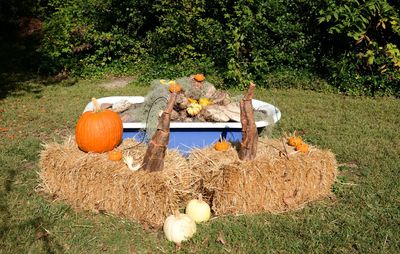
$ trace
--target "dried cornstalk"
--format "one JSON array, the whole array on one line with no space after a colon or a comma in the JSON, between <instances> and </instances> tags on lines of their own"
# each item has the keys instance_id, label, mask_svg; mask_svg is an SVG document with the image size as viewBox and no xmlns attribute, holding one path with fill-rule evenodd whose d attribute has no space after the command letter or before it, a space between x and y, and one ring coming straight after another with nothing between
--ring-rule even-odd
<instances>
[{"instance_id":1,"label":"dried cornstalk","mask_svg":"<svg viewBox=\"0 0 400 254\"><path fill-rule=\"evenodd\" d=\"M255 122L254 112L252 104L252 99L254 94L255 84L251 82L248 89L247 93L244 97L240 102L240 118L242 126L242 140L239 149L239 156L240 160L253 160L256 156L257 151L258 135L257 128Z\"/></svg>"},{"instance_id":2,"label":"dried cornstalk","mask_svg":"<svg viewBox=\"0 0 400 254\"><path fill-rule=\"evenodd\" d=\"M164 166L164 162L165 152L167 148L169 141L170 127L171 113L176 100L177 94L172 92L171 94L166 107L163 112L159 120L158 124L157 129L150 142L144 156L142 166L144 170L153 171L158 171L163 170Z\"/></svg>"}]
</instances>

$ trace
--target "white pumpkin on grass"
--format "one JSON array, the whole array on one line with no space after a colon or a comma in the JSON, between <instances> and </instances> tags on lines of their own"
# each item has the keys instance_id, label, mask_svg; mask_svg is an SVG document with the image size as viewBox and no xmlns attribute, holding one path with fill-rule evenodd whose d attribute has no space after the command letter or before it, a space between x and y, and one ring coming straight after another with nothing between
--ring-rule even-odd
<instances>
[{"instance_id":1,"label":"white pumpkin on grass","mask_svg":"<svg viewBox=\"0 0 400 254\"><path fill-rule=\"evenodd\" d=\"M166 237L169 241L175 242L177 247L180 248L182 241L185 241L192 237L196 230L196 224L193 219L189 216L185 214L181 214L177 209L174 214L167 217L164 223L163 229Z\"/></svg>"},{"instance_id":2,"label":"white pumpkin on grass","mask_svg":"<svg viewBox=\"0 0 400 254\"><path fill-rule=\"evenodd\" d=\"M202 198L202 195L200 194L198 199L193 199L189 201L184 212L188 215L197 223L204 222L209 220L211 216L211 210L209 204L205 202Z\"/></svg>"}]
</instances>

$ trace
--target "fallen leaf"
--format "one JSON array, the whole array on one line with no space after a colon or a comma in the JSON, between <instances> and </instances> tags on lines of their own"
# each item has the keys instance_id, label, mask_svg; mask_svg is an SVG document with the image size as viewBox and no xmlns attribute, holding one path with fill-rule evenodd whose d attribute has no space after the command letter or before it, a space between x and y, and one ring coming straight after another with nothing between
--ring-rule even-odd
<instances>
[{"instance_id":1,"label":"fallen leaf","mask_svg":"<svg viewBox=\"0 0 400 254\"><path fill-rule=\"evenodd\" d=\"M12 139L12 140L16 138L16 135L7 135L6 138L11 139Z\"/></svg>"},{"instance_id":2,"label":"fallen leaf","mask_svg":"<svg viewBox=\"0 0 400 254\"><path fill-rule=\"evenodd\" d=\"M94 208L94 212L101 213L105 213L106 211L104 207L104 204L100 202L96 202L98 203L95 203Z\"/></svg>"},{"instance_id":3,"label":"fallen leaf","mask_svg":"<svg viewBox=\"0 0 400 254\"><path fill-rule=\"evenodd\" d=\"M222 245L226 245L226 241L223 233L221 232L220 232L217 238L217 242L221 243Z\"/></svg>"},{"instance_id":4,"label":"fallen leaf","mask_svg":"<svg viewBox=\"0 0 400 254\"><path fill-rule=\"evenodd\" d=\"M44 239L45 238L49 235L48 232L44 231L38 231L35 235L36 240Z\"/></svg>"},{"instance_id":5,"label":"fallen leaf","mask_svg":"<svg viewBox=\"0 0 400 254\"><path fill-rule=\"evenodd\" d=\"M101 248L102 251L104 252L109 250L109 249L106 245L102 245ZM137 253L135 252L130 252L133 253Z\"/></svg>"},{"instance_id":6,"label":"fallen leaf","mask_svg":"<svg viewBox=\"0 0 400 254\"><path fill-rule=\"evenodd\" d=\"M352 162L344 163L342 163L338 164L338 167L343 167L354 168L358 168L358 166L353 160Z\"/></svg>"},{"instance_id":7,"label":"fallen leaf","mask_svg":"<svg viewBox=\"0 0 400 254\"><path fill-rule=\"evenodd\" d=\"M9 128L1 127L0 128L0 132L5 132L9 131Z\"/></svg>"},{"instance_id":8,"label":"fallen leaf","mask_svg":"<svg viewBox=\"0 0 400 254\"><path fill-rule=\"evenodd\" d=\"M306 133L306 131L304 130L298 130L297 133L299 136L304 136Z\"/></svg>"}]
</instances>

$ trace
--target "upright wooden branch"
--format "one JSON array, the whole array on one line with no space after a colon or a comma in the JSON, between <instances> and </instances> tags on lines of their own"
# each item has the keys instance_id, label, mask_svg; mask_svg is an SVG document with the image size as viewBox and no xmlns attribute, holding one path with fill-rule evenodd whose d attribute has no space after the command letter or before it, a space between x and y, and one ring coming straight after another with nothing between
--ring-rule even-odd
<instances>
[{"instance_id":1,"label":"upright wooden branch","mask_svg":"<svg viewBox=\"0 0 400 254\"><path fill-rule=\"evenodd\" d=\"M252 104L252 99L254 94L254 90L256 85L254 83L250 83L247 93L244 97L240 102L240 116L242 127L242 140L239 149L239 159L244 160L251 160L255 158L257 150L258 136L257 128L255 122L254 112Z\"/></svg>"},{"instance_id":2,"label":"upright wooden branch","mask_svg":"<svg viewBox=\"0 0 400 254\"><path fill-rule=\"evenodd\" d=\"M166 107L163 112L158 122L157 129L152 138L149 144L142 162L142 169L150 171L158 171L163 170L164 166L164 162L165 152L167 148L169 142L170 126L171 113L177 97L177 93L171 93L171 94Z\"/></svg>"}]
</instances>

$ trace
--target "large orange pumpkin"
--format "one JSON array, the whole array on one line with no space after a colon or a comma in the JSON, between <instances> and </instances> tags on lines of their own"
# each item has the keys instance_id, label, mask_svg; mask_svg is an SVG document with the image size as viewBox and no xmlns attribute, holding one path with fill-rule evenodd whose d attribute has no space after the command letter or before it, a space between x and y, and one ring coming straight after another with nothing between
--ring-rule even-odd
<instances>
[{"instance_id":1,"label":"large orange pumpkin","mask_svg":"<svg viewBox=\"0 0 400 254\"><path fill-rule=\"evenodd\" d=\"M122 140L123 128L122 121L118 114L110 110L101 111L96 99L92 98L92 102L94 106L94 111L89 111L82 114L77 123L76 130L76 141L80 150L87 152L95 152L100 153L113 150Z\"/></svg>"}]
</instances>

